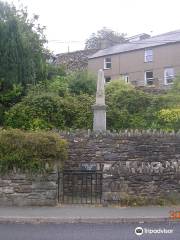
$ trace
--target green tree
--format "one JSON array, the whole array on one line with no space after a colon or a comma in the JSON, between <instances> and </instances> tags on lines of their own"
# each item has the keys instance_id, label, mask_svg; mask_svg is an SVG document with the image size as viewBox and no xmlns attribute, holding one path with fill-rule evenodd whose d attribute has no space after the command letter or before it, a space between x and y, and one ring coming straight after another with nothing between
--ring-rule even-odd
<instances>
[{"instance_id":1,"label":"green tree","mask_svg":"<svg viewBox=\"0 0 180 240\"><path fill-rule=\"evenodd\" d=\"M35 15L33 19L28 19L28 14L26 9L17 10L14 6L4 2L0 0L0 69L0 96L1 94L0 103L3 106L10 106L16 102L19 98L27 84L34 84L40 80L43 80L46 76L46 63L45 56L47 52L44 47L45 39L43 32L44 28L41 28L38 23L38 16Z\"/></svg>"},{"instance_id":2,"label":"green tree","mask_svg":"<svg viewBox=\"0 0 180 240\"><path fill-rule=\"evenodd\" d=\"M126 42L125 38L125 34L121 33L118 33L112 30L105 27L100 30L97 31L97 33L92 33L90 37L86 40L85 45L85 49L100 49L102 47L102 43L104 42L108 43L108 47L118 44Z\"/></svg>"}]
</instances>

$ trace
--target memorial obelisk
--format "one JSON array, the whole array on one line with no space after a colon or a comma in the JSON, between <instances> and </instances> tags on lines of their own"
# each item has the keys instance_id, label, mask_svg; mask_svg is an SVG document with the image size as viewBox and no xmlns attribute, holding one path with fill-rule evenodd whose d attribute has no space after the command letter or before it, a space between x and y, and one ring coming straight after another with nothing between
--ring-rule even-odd
<instances>
[{"instance_id":1,"label":"memorial obelisk","mask_svg":"<svg viewBox=\"0 0 180 240\"><path fill-rule=\"evenodd\" d=\"M95 105L92 106L93 111L94 115L93 122L93 130L96 131L106 131L106 113L105 96L105 84L104 73L102 69L101 68L98 72L97 88L96 95L96 101Z\"/></svg>"}]
</instances>

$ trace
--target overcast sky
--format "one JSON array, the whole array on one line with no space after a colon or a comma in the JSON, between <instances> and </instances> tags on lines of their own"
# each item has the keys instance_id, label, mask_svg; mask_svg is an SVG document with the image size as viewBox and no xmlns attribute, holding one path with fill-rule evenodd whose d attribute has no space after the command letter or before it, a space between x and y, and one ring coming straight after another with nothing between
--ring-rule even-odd
<instances>
[{"instance_id":1,"label":"overcast sky","mask_svg":"<svg viewBox=\"0 0 180 240\"><path fill-rule=\"evenodd\" d=\"M20 1L23 5L28 7L28 12L38 14L40 17L39 21L41 25L45 25L47 27L46 34L49 41L49 48L56 53L67 52L69 46L70 51L82 49L84 48L84 41L88 38L91 33L96 32L104 27L106 27L121 33L126 33L130 36L145 32L152 35L180 29L180 0L123 0L125 1L119 0L22 0ZM17 5L18 0L7 0L8 2L12 2ZM51 40L59 40L59 43L58 43Z\"/></svg>"}]
</instances>

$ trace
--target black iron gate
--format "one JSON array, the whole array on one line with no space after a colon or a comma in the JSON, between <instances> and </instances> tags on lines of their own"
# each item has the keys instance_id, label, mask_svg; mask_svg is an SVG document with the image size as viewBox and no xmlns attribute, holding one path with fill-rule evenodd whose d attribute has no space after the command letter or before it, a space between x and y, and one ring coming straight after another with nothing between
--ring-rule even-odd
<instances>
[{"instance_id":1,"label":"black iron gate","mask_svg":"<svg viewBox=\"0 0 180 240\"><path fill-rule=\"evenodd\" d=\"M62 192L62 202L68 204L68 203L73 204L90 204L101 203L102 187L102 173L97 171L64 171L63 174L62 181L63 179L62 185L63 183Z\"/></svg>"}]
</instances>

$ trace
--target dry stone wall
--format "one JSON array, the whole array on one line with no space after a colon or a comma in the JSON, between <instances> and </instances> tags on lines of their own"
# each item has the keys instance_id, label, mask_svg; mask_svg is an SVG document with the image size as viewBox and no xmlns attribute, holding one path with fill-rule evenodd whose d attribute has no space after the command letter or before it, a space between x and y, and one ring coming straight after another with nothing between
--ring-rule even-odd
<instances>
[{"instance_id":1,"label":"dry stone wall","mask_svg":"<svg viewBox=\"0 0 180 240\"><path fill-rule=\"evenodd\" d=\"M0 205L3 206L42 206L46 205L51 206L56 205L57 201L57 173L55 172L44 176L30 175L17 173L13 173L6 175L0 177Z\"/></svg>"},{"instance_id":2,"label":"dry stone wall","mask_svg":"<svg viewBox=\"0 0 180 240\"><path fill-rule=\"evenodd\" d=\"M73 52L58 54L56 56L56 60L55 58L54 64L60 66L65 66L65 67L68 72L79 71L87 70L88 64L88 57L98 51L97 49L89 49L85 50L81 50Z\"/></svg>"},{"instance_id":3,"label":"dry stone wall","mask_svg":"<svg viewBox=\"0 0 180 240\"><path fill-rule=\"evenodd\" d=\"M180 200L180 133L176 133L166 134L161 132L137 131L129 131L118 133L112 133L108 132L102 133L93 133L89 131L88 132L60 133L62 137L68 140L69 144L69 156L64 165L64 170L87 170L85 171L96 170L101 171L103 176L102 183L102 201L109 202L120 201L127 196L141 196L151 198L174 196ZM0 176L0 205L9 206L30 206L57 205L58 193L62 187L62 179L58 180L58 173L56 171L45 176L31 176L26 174L14 173ZM58 188L58 182L60 185Z\"/></svg>"},{"instance_id":4,"label":"dry stone wall","mask_svg":"<svg viewBox=\"0 0 180 240\"><path fill-rule=\"evenodd\" d=\"M167 134L160 132L150 132L146 131L140 132L126 132L120 133L106 133L102 134L88 133L74 133L64 134L64 136L69 142L69 158L65 163L65 169L79 169L86 165L90 168L96 164L97 170L102 170L103 174L103 199L108 201L115 200L120 200L124 195L133 196L142 196L152 198L173 195L180 197L180 134Z\"/></svg>"}]
</instances>

